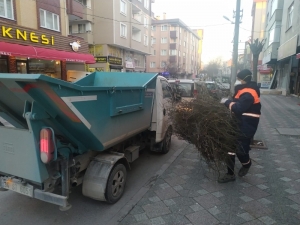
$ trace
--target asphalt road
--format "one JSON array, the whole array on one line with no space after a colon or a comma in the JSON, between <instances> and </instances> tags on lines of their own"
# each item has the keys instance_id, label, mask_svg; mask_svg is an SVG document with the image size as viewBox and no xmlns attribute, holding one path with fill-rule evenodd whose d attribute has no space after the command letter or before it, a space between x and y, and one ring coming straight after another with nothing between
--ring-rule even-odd
<instances>
[{"instance_id":1,"label":"asphalt road","mask_svg":"<svg viewBox=\"0 0 300 225\"><path fill-rule=\"evenodd\" d=\"M117 224L117 221L127 214L133 206L151 186L151 182L156 179L157 175L163 172L167 168L169 164L182 150L186 143L172 136L172 143L170 152L165 155L144 151L136 161L131 164L131 169L128 173L128 178L125 192L122 198L116 203L112 205L106 203L93 200L83 196L81 192L81 186L72 189L69 201L72 205L71 209L65 212L61 212L57 206L24 196L10 191L0 192L0 225L14 225L18 224L27 225L45 225L60 224L67 225L85 224L110 225Z\"/></svg>"}]
</instances>

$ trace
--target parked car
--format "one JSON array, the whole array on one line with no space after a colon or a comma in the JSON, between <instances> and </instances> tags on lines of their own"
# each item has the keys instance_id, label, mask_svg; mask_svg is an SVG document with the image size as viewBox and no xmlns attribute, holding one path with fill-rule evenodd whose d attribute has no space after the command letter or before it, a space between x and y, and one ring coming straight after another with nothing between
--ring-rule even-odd
<instances>
[{"instance_id":1,"label":"parked car","mask_svg":"<svg viewBox=\"0 0 300 225\"><path fill-rule=\"evenodd\" d=\"M172 80L168 80L169 83L172 88L174 93L178 93L179 91L179 95L181 96L181 99L188 100L190 100L194 98L196 93L195 84L196 83L192 80L188 79L176 79Z\"/></svg>"},{"instance_id":2,"label":"parked car","mask_svg":"<svg viewBox=\"0 0 300 225\"><path fill-rule=\"evenodd\" d=\"M216 82L212 81L201 81L196 83L198 84L196 85L204 85L207 89L208 91L211 95L212 96L218 99L221 99L223 97L223 93L219 86L218 86Z\"/></svg>"}]
</instances>

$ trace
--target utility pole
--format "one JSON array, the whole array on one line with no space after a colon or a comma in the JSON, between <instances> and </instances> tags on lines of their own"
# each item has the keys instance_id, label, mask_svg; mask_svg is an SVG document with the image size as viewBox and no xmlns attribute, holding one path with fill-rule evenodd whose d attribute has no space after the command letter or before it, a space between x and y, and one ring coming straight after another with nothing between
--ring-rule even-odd
<instances>
[{"instance_id":1,"label":"utility pole","mask_svg":"<svg viewBox=\"0 0 300 225\"><path fill-rule=\"evenodd\" d=\"M232 61L231 80L231 90L230 88L232 95L234 92L234 84L236 79L237 71L238 53L239 35L239 29L241 13L240 10L241 0L236 0L236 9L234 17L235 17L235 28L234 35L233 54Z\"/></svg>"}]
</instances>

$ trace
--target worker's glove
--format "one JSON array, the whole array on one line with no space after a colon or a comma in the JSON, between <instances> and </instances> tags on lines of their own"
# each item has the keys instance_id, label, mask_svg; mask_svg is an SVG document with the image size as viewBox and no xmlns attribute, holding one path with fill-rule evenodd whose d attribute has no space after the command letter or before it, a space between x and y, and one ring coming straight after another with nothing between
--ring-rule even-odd
<instances>
[{"instance_id":1,"label":"worker's glove","mask_svg":"<svg viewBox=\"0 0 300 225\"><path fill-rule=\"evenodd\" d=\"M230 100L226 100L224 104L228 109L229 107L229 106L232 101Z\"/></svg>"}]
</instances>

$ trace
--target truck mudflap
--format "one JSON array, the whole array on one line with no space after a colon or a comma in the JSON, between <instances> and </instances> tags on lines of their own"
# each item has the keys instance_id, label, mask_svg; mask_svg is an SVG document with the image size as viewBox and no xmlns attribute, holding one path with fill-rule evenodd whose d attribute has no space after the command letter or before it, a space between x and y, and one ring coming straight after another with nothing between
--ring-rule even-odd
<instances>
[{"instance_id":1,"label":"truck mudflap","mask_svg":"<svg viewBox=\"0 0 300 225\"><path fill-rule=\"evenodd\" d=\"M26 196L44 201L50 203L60 206L62 206L60 208L61 210L65 210L69 209L70 206L68 202L68 197L55 194L49 192L45 192L39 189L34 188L33 186L27 183L24 183L22 180L11 177L0 177L0 190L10 190L15 192Z\"/></svg>"}]
</instances>

